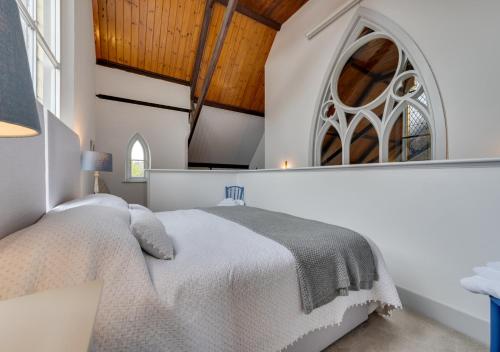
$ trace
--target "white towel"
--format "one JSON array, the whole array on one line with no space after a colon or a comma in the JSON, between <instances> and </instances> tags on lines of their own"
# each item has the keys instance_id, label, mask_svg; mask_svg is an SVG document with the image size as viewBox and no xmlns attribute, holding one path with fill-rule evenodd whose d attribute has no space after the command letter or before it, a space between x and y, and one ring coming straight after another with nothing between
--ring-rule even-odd
<instances>
[{"instance_id":1,"label":"white towel","mask_svg":"<svg viewBox=\"0 0 500 352\"><path fill-rule=\"evenodd\" d=\"M237 200L230 198L226 198L219 203L218 206L244 206L245 204L243 200Z\"/></svg>"},{"instance_id":2,"label":"white towel","mask_svg":"<svg viewBox=\"0 0 500 352\"><path fill-rule=\"evenodd\" d=\"M473 270L477 275L470 277L465 278L461 280L461 285L470 292L492 296L500 299L500 262L490 262L484 267L475 267Z\"/></svg>"}]
</instances>

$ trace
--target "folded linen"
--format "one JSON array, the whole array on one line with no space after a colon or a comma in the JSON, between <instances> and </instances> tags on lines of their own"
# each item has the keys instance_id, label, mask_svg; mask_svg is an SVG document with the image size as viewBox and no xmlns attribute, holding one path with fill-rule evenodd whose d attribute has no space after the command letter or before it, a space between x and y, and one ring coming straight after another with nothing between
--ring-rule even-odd
<instances>
[{"instance_id":1,"label":"folded linen","mask_svg":"<svg viewBox=\"0 0 500 352\"><path fill-rule=\"evenodd\" d=\"M472 270L477 274L471 277L464 278L460 281L461 285L467 290L474 293L487 295L495 297L500 299L500 263L497 262L493 263L489 263L484 267L477 267Z\"/></svg>"},{"instance_id":2,"label":"folded linen","mask_svg":"<svg viewBox=\"0 0 500 352\"><path fill-rule=\"evenodd\" d=\"M230 198L226 198L219 203L218 206L244 206L245 204L243 200L238 200Z\"/></svg>"}]
</instances>

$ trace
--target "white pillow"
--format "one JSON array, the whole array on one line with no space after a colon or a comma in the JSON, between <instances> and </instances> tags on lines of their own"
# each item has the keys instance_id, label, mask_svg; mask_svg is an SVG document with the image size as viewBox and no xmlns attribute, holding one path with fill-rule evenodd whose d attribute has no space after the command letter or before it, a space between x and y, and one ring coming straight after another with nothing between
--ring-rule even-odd
<instances>
[{"instance_id":1,"label":"white pillow","mask_svg":"<svg viewBox=\"0 0 500 352\"><path fill-rule=\"evenodd\" d=\"M154 257L167 260L174 258L174 251L172 239L167 234L163 225L159 219L148 209L141 206L141 207L130 207L131 223L131 230L143 250Z\"/></svg>"},{"instance_id":2,"label":"white pillow","mask_svg":"<svg viewBox=\"0 0 500 352\"><path fill-rule=\"evenodd\" d=\"M50 211L54 212L58 212L67 210L76 207L87 205L98 205L124 209L128 209L128 203L120 197L109 194L99 193L97 194L93 194L83 197L72 200L61 204L57 206Z\"/></svg>"},{"instance_id":3,"label":"white pillow","mask_svg":"<svg viewBox=\"0 0 500 352\"><path fill-rule=\"evenodd\" d=\"M219 203L218 206L241 206L245 205L245 204L243 200L237 200L230 198L226 198Z\"/></svg>"}]
</instances>

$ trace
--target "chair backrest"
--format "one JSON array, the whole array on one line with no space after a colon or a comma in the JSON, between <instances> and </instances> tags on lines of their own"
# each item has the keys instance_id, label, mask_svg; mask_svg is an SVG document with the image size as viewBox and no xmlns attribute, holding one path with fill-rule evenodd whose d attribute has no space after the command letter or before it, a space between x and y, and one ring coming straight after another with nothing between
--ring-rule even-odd
<instances>
[{"instance_id":1,"label":"chair backrest","mask_svg":"<svg viewBox=\"0 0 500 352\"><path fill-rule=\"evenodd\" d=\"M225 198L230 198L236 200L244 200L244 187L238 186L226 186L225 189Z\"/></svg>"}]
</instances>

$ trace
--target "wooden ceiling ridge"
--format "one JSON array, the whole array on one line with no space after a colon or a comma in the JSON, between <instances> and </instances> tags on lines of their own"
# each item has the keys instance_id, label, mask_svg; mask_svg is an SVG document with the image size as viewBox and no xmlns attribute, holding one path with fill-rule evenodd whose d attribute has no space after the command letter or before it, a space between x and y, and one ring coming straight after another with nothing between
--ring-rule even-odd
<instances>
[{"instance_id":1,"label":"wooden ceiling ridge","mask_svg":"<svg viewBox=\"0 0 500 352\"><path fill-rule=\"evenodd\" d=\"M188 146L191 141L201 112L201 111L206 98L211 81L216 68L217 62L220 56L225 39L229 29L230 24L237 6L238 0L229 0L228 4L225 11L222 26L217 36L217 39L210 58L207 71L196 107L191 117L191 128L188 140Z\"/></svg>"}]
</instances>

